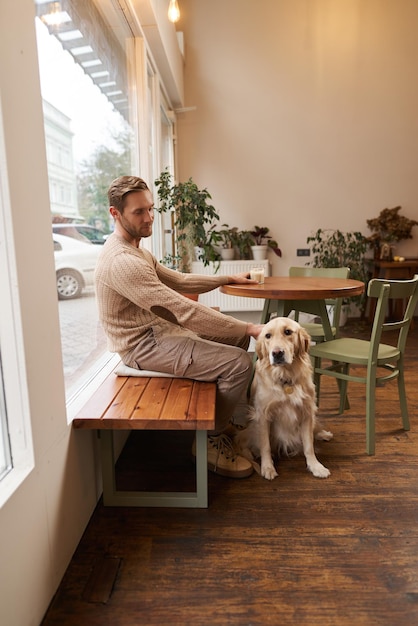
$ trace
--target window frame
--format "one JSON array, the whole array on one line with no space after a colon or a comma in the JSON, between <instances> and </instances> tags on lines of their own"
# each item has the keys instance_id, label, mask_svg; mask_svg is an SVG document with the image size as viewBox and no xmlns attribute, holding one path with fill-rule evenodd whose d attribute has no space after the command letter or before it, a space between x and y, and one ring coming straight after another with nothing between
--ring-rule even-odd
<instances>
[{"instance_id":1,"label":"window frame","mask_svg":"<svg viewBox=\"0 0 418 626\"><path fill-rule=\"evenodd\" d=\"M7 430L9 439L11 468L0 482L0 509L34 468L34 456L25 361L21 315L15 259L15 252L13 238L11 208L5 150L3 117L0 97L0 265L3 269L0 273L0 292L2 296L0 324L0 343L3 375L0 380L4 396L5 412L7 416Z\"/></svg>"}]
</instances>

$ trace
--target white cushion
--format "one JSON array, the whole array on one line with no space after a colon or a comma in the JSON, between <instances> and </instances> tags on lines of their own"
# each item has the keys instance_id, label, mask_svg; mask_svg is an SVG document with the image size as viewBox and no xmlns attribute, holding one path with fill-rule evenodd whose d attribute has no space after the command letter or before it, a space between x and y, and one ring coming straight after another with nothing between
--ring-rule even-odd
<instances>
[{"instance_id":1,"label":"white cushion","mask_svg":"<svg viewBox=\"0 0 418 626\"><path fill-rule=\"evenodd\" d=\"M118 376L125 376L148 377L162 377L179 378L183 378L183 377L161 372L132 368L122 363L115 369L115 374Z\"/></svg>"}]
</instances>

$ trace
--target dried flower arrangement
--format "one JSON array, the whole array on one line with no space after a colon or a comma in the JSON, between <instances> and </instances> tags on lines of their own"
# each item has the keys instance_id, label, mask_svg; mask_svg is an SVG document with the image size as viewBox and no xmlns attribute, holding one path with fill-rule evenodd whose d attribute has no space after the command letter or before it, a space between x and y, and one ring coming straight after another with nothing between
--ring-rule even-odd
<instances>
[{"instance_id":1,"label":"dried flower arrangement","mask_svg":"<svg viewBox=\"0 0 418 626\"><path fill-rule=\"evenodd\" d=\"M384 242L391 243L412 238L412 230L413 226L418 225L418 221L409 219L398 214L401 209L401 205L390 209L388 208L382 210L377 218L367 220L367 225L373 233L368 239L368 242L373 245L378 245Z\"/></svg>"}]
</instances>

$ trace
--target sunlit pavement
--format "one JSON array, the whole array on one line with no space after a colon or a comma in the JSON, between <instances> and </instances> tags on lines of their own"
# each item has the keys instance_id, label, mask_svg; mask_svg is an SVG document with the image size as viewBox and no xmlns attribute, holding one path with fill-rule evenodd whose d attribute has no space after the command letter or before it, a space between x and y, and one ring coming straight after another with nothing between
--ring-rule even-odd
<instances>
[{"instance_id":1,"label":"sunlit pavement","mask_svg":"<svg viewBox=\"0 0 418 626\"><path fill-rule=\"evenodd\" d=\"M106 340L98 320L96 304L93 289L86 289L79 299L59 301L59 311L64 372L67 390L91 365L93 361L106 350Z\"/></svg>"}]
</instances>

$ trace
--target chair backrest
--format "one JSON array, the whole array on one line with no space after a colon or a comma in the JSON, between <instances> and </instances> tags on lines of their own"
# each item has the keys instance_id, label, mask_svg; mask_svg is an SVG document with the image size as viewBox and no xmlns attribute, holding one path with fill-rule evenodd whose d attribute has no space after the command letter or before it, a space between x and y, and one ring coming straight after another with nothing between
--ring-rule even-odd
<instances>
[{"instance_id":1,"label":"chair backrest","mask_svg":"<svg viewBox=\"0 0 418 626\"><path fill-rule=\"evenodd\" d=\"M301 267L297 266L293 266L289 268L289 276L314 276L321 277L344 278L348 278L350 273L350 268L348 267L327 268L321 267L313 267L305 266Z\"/></svg>"},{"instance_id":2,"label":"chair backrest","mask_svg":"<svg viewBox=\"0 0 418 626\"><path fill-rule=\"evenodd\" d=\"M404 352L408 333L418 301L418 275L415 275L413 279L407 280L397 280L375 279L370 280L368 287L368 296L377 298L375 313L371 334L371 343L374 344L374 350L376 353L380 342L382 332L394 330L399 332L397 342L397 346L401 353ZM392 299L400 299L406 301L405 311L401 319L394 321L385 321L388 311L388 302Z\"/></svg>"},{"instance_id":3,"label":"chair backrest","mask_svg":"<svg viewBox=\"0 0 418 626\"><path fill-rule=\"evenodd\" d=\"M297 266L293 266L289 268L289 276L291 277L306 276L340 278L349 278L350 272L350 268L348 267L326 268L322 267L313 267L305 266L301 267ZM342 304L342 298L338 298L334 299L327 299L326 304L332 306L334 310L333 315L333 326L338 330ZM308 303L304 303L304 309L299 309L299 311L304 310L308 313L311 311L305 309L309 306ZM298 319L298 315L295 311L295 319Z\"/></svg>"}]
</instances>

